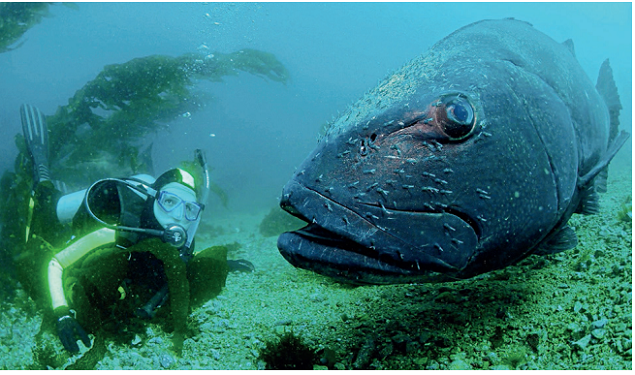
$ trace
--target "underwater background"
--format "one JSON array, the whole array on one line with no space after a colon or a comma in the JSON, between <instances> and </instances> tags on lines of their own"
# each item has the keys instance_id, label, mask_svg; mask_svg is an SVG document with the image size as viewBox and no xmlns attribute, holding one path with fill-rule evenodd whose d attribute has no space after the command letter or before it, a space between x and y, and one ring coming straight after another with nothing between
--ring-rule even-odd
<instances>
[{"instance_id":1,"label":"underwater background","mask_svg":"<svg viewBox=\"0 0 635 375\"><path fill-rule=\"evenodd\" d=\"M21 132L19 106L27 102L52 115L107 66L153 55L182 56L192 52L204 56L238 53L246 48L272 54L284 67L269 74L234 66L239 74L222 74L222 81L195 78L196 106L169 119L162 118L133 143L134 155L150 157L155 176L184 160L191 159L195 148L205 149L215 183L227 196L212 194L198 238L201 245L239 244L230 257L252 260L257 270L249 274L230 274L222 295L192 312L188 323L197 330L185 340L183 353L176 355L170 350L169 334L149 322L129 343L106 343L107 351L88 368L253 369L284 366L284 359L272 359L278 351L316 352L309 362L317 368L434 369L632 369L632 137L611 164L608 193L602 196L600 215L571 218L581 243L575 250L545 257L530 257L517 266L453 284L349 287L288 265L279 254L265 216L277 206L281 188L315 145L321 128L389 74L456 29L481 19L512 17L529 22L556 41L573 40L578 61L594 83L603 60L609 57L622 103L620 127L632 134L632 3L79 3L51 5L46 16L0 52L0 174L13 169L19 151L15 136ZM52 333L36 337L43 316L20 290L10 293L0 309L0 369L66 368L91 352L68 356ZM274 346L281 336L290 347Z\"/></svg>"}]
</instances>

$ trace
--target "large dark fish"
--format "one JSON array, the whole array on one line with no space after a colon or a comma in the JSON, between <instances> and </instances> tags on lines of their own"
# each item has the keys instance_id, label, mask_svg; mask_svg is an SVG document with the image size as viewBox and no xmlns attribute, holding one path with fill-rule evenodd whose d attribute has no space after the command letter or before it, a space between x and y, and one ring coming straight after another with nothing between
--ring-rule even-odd
<instances>
[{"instance_id":1,"label":"large dark fish","mask_svg":"<svg viewBox=\"0 0 635 375\"><path fill-rule=\"evenodd\" d=\"M348 282L378 284L452 280L469 277L510 265L531 254L557 252L576 246L577 237L567 223L573 213L595 213L598 209L597 191L605 190L607 166L629 135L617 132L620 103L608 60L603 64L596 89L576 60L571 41L559 44L521 20L486 20L463 27L436 44L428 53L411 61L364 96L340 118L334 121L315 149L283 189L281 207L309 223L305 228L279 236L278 250L291 264Z\"/></svg>"}]
</instances>

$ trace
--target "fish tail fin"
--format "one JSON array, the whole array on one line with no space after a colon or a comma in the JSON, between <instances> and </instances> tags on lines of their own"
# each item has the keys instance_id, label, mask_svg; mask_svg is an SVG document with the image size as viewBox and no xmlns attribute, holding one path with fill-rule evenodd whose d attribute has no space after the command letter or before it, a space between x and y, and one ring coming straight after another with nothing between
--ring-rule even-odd
<instances>
[{"instance_id":1,"label":"fish tail fin","mask_svg":"<svg viewBox=\"0 0 635 375\"><path fill-rule=\"evenodd\" d=\"M614 155L621 147L628 137L628 133L621 132L618 137L619 125L619 115L622 107L616 85L613 76L613 71L607 58L602 64L597 81L596 88L605 102L609 111L610 126L609 131L609 149ZM608 165L598 172L594 182L597 191L603 193L607 191Z\"/></svg>"}]
</instances>

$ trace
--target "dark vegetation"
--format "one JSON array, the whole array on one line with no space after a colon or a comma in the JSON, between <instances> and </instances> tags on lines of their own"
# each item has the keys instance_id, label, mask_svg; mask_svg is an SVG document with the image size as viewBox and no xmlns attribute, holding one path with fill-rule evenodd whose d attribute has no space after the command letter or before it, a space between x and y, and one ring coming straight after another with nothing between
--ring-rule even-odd
<instances>
[{"instance_id":1,"label":"dark vegetation","mask_svg":"<svg viewBox=\"0 0 635 375\"><path fill-rule=\"evenodd\" d=\"M52 3L40 2L0 2L0 53L9 51L22 45L23 41L11 48L23 35L27 31L34 26L40 23L43 18L49 15L48 7Z\"/></svg>"},{"instance_id":2,"label":"dark vegetation","mask_svg":"<svg viewBox=\"0 0 635 375\"><path fill-rule=\"evenodd\" d=\"M265 341L265 346L260 351L260 359L265 362L265 369L272 370L312 370L315 362L317 358L316 351L306 344L300 336L295 335L292 331L287 331L276 340Z\"/></svg>"}]
</instances>

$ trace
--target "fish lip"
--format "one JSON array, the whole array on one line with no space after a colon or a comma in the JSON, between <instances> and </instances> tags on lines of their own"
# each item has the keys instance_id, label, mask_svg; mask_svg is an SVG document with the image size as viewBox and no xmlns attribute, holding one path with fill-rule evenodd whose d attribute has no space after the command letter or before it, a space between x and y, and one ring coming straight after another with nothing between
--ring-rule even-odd
<instances>
[{"instance_id":1,"label":"fish lip","mask_svg":"<svg viewBox=\"0 0 635 375\"><path fill-rule=\"evenodd\" d=\"M373 224L351 209L316 191L292 179L283 189L283 198L280 204L282 208L309 224L298 230L282 233L278 239L278 248L283 257L294 266L307 269L348 283L361 284L388 284L414 282L442 281L455 280L451 273L457 269L440 259L424 254L420 254L421 267L418 263L399 261L391 252L398 253L398 246L389 247L394 243L403 245L403 241ZM352 233L335 224L333 218L339 214L356 224L356 232ZM380 252L372 246L373 242L369 238L381 238L385 246ZM322 215L314 209L329 205L329 212Z\"/></svg>"},{"instance_id":2,"label":"fish lip","mask_svg":"<svg viewBox=\"0 0 635 375\"><path fill-rule=\"evenodd\" d=\"M419 281L420 276L406 272L401 268L337 245L354 244L348 241L335 239L331 237L321 237L321 241L316 241L316 236L310 233L313 229L324 230L315 224L309 224L304 228L295 231L282 233L278 240L278 247L282 256L290 263L296 267L307 269L345 283L362 285L403 283ZM303 251L292 251L292 246L303 247Z\"/></svg>"}]
</instances>

